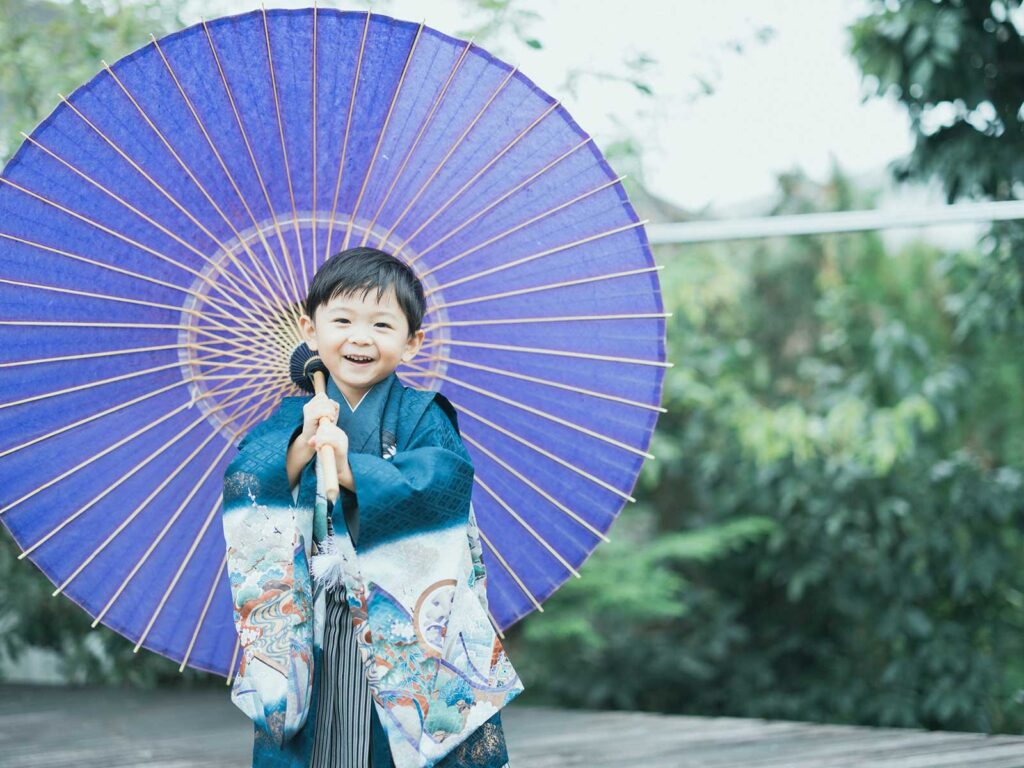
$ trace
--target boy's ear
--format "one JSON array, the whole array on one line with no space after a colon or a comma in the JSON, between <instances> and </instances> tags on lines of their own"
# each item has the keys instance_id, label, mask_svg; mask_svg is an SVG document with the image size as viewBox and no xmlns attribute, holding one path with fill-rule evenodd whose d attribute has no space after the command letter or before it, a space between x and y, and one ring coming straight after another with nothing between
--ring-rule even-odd
<instances>
[{"instance_id":1,"label":"boy's ear","mask_svg":"<svg viewBox=\"0 0 1024 768\"><path fill-rule=\"evenodd\" d=\"M410 362L418 352L425 338L425 330L421 329L412 334L407 342L405 350L402 355L402 362Z\"/></svg>"},{"instance_id":2,"label":"boy's ear","mask_svg":"<svg viewBox=\"0 0 1024 768\"><path fill-rule=\"evenodd\" d=\"M315 327L311 318L307 314L302 314L299 319L299 327L304 339L311 351L316 351L316 342Z\"/></svg>"}]
</instances>

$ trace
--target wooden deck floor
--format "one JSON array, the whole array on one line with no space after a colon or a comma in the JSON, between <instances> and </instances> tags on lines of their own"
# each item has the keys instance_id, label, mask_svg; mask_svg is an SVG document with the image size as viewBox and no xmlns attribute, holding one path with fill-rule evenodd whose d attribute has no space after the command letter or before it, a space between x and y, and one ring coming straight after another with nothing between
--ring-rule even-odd
<instances>
[{"instance_id":1,"label":"wooden deck floor","mask_svg":"<svg viewBox=\"0 0 1024 768\"><path fill-rule=\"evenodd\" d=\"M969 768L1024 768L1024 737L867 728L731 718L707 718L633 713L568 711L512 705L503 714L511 768L597 767L678 768ZM144 692L103 689L73 689L0 685L0 765L5 768L154 766L158 768L242 768L249 765L252 736L248 720L230 703L228 691L172 691Z\"/></svg>"}]
</instances>

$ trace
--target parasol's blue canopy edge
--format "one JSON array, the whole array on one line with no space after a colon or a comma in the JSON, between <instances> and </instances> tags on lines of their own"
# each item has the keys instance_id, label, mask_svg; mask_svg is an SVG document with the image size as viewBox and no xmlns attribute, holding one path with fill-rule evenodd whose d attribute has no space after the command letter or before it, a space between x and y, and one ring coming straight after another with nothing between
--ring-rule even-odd
<instances>
[{"instance_id":1,"label":"parasol's blue canopy edge","mask_svg":"<svg viewBox=\"0 0 1024 768\"><path fill-rule=\"evenodd\" d=\"M397 253L413 266L429 291L427 360L398 368L406 385L440 389L454 404L479 479L473 498L481 528L500 553L484 545L494 622L506 629L546 600L590 554L634 490L659 412L665 364L665 320L657 273L646 234L614 170L564 108L522 74L475 45L388 16L306 9L257 11L196 25L138 49L75 91L40 124L4 169L0 191L0 360L13 366L0 384L0 518L30 559L88 613L142 646L189 665L227 676L238 657L218 511L223 471L243 433L289 393L286 344L293 312L318 264L345 245L367 244ZM313 111L313 23L316 27L316 120Z\"/></svg>"}]
</instances>

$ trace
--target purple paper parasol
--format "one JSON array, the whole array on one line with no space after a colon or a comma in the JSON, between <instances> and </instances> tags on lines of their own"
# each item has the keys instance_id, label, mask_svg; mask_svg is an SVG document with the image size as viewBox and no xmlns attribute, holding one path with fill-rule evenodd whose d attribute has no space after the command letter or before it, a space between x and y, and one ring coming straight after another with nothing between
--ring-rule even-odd
<instances>
[{"instance_id":1,"label":"purple paper parasol","mask_svg":"<svg viewBox=\"0 0 1024 768\"><path fill-rule=\"evenodd\" d=\"M298 394L287 373L301 301L316 268L341 248L363 244L390 251L412 265L427 289L426 341L419 358L397 370L406 385L440 390L453 402L477 473L473 501L482 533L492 619L504 629L542 604L585 561L631 496L658 414L665 363L665 323L656 268L642 227L619 181L594 144L560 105L523 75L478 47L415 24L375 15L307 9L248 13L198 25L151 43L106 69L63 101L28 138L0 176L0 359L6 371L0 391L0 517L26 555L67 595L97 619L138 644L188 665L229 676L239 661L219 515L223 472L241 436L288 394Z\"/></svg>"}]
</instances>

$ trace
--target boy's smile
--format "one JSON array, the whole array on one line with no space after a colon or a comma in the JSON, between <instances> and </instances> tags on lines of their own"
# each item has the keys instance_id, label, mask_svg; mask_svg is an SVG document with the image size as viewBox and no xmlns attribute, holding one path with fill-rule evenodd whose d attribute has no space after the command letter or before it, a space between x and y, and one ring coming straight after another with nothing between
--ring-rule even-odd
<instances>
[{"instance_id":1,"label":"boy's smile","mask_svg":"<svg viewBox=\"0 0 1024 768\"><path fill-rule=\"evenodd\" d=\"M400 363L411 361L419 349L425 334L422 328L410 336L408 321L398 302L393 287L388 287L378 303L376 287L345 296L336 296L318 307L312 320L304 314L299 320L308 347L318 354L351 407L356 406L367 391L394 371Z\"/></svg>"}]
</instances>

